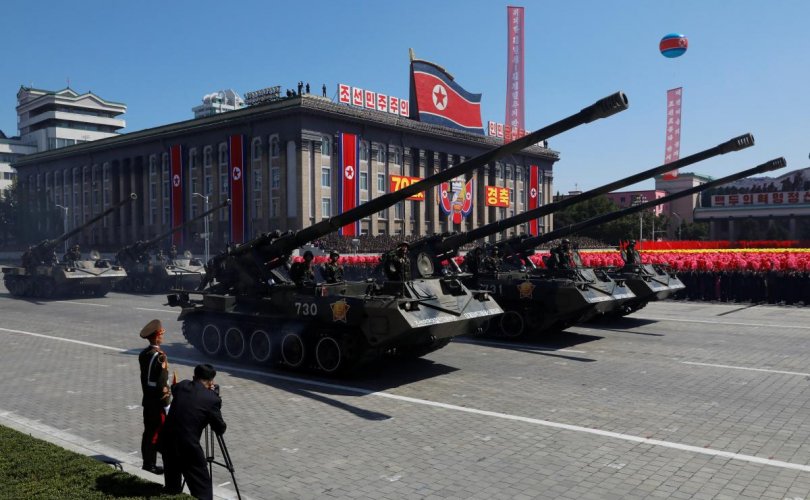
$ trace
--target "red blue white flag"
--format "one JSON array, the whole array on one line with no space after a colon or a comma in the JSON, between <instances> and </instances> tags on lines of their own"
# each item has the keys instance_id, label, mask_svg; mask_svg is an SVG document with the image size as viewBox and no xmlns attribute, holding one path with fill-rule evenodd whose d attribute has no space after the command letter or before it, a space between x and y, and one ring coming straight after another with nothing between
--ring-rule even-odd
<instances>
[{"instance_id":1,"label":"red blue white flag","mask_svg":"<svg viewBox=\"0 0 810 500\"><path fill-rule=\"evenodd\" d=\"M358 149L359 143L357 135L353 134L341 133L339 137L339 153L341 173L341 180L339 183L339 207L340 213L346 212L356 207L359 201L358 162ZM339 233L344 236L358 236L360 233L360 222L356 221L341 228Z\"/></svg>"},{"instance_id":2,"label":"red blue white flag","mask_svg":"<svg viewBox=\"0 0 810 500\"><path fill-rule=\"evenodd\" d=\"M528 210L530 211L539 207L540 197L540 178L539 167L536 165L531 165L530 168L528 192ZM539 224L538 219L534 218L529 223L529 231L530 235L535 236L539 235Z\"/></svg>"},{"instance_id":3,"label":"red blue white flag","mask_svg":"<svg viewBox=\"0 0 810 500\"><path fill-rule=\"evenodd\" d=\"M667 90L667 119L665 149L665 164L675 161L679 159L681 131L681 113L682 87ZM675 179L678 175L678 170L676 169L663 174L663 179Z\"/></svg>"},{"instance_id":4,"label":"red blue white flag","mask_svg":"<svg viewBox=\"0 0 810 500\"><path fill-rule=\"evenodd\" d=\"M442 125L480 134L484 134L480 110L481 94L475 94L468 92L455 82L452 76L439 66L430 62L418 60L411 60L411 79L410 100L415 104L412 110L411 118L427 123Z\"/></svg>"},{"instance_id":5,"label":"red blue white flag","mask_svg":"<svg viewBox=\"0 0 810 500\"><path fill-rule=\"evenodd\" d=\"M230 208L230 241L236 243L243 243L247 240L246 227L246 217L247 211L245 205L246 201L244 181L246 174L245 162L244 135L233 135L229 137L230 174L229 178L231 203Z\"/></svg>"},{"instance_id":6,"label":"red blue white flag","mask_svg":"<svg viewBox=\"0 0 810 500\"><path fill-rule=\"evenodd\" d=\"M171 211L170 218L171 224L171 228L176 228L184 223L184 219L183 178L183 153L181 145L172 145L170 149L171 204L170 202ZM183 231L176 231L172 233L172 243L175 245L183 245Z\"/></svg>"}]
</instances>

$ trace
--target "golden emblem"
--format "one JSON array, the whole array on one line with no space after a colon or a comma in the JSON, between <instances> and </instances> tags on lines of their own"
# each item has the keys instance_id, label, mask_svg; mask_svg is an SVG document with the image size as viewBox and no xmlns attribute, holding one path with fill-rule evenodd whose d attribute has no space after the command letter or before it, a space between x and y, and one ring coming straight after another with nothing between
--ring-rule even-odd
<instances>
[{"instance_id":1,"label":"golden emblem","mask_svg":"<svg viewBox=\"0 0 810 500\"><path fill-rule=\"evenodd\" d=\"M527 280L516 286L519 293L519 299L532 299L533 291L535 287L531 282Z\"/></svg>"},{"instance_id":2,"label":"golden emblem","mask_svg":"<svg viewBox=\"0 0 810 500\"><path fill-rule=\"evenodd\" d=\"M333 317L333 322L339 322L347 323L347 314L350 307L344 298L331 304L331 306Z\"/></svg>"}]
</instances>

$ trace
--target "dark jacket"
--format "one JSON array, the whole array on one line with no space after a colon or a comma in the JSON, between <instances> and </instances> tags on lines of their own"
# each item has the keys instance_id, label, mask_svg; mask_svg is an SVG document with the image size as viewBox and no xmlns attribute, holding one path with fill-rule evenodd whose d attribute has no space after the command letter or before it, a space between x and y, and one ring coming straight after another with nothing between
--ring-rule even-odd
<instances>
[{"instance_id":1,"label":"dark jacket","mask_svg":"<svg viewBox=\"0 0 810 500\"><path fill-rule=\"evenodd\" d=\"M162 438L165 444L172 442L177 445L198 445L205 426L210 425L213 431L218 434L223 434L226 429L226 424L221 415L221 398L213 391L207 388L200 382L184 380L172 386L173 401L162 432Z\"/></svg>"}]
</instances>

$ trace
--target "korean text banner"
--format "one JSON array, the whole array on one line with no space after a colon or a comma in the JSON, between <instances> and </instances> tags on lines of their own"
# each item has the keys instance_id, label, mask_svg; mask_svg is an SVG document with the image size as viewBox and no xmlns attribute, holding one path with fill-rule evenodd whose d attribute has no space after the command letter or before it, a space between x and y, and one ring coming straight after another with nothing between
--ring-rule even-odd
<instances>
[{"instance_id":1,"label":"korean text banner","mask_svg":"<svg viewBox=\"0 0 810 500\"><path fill-rule=\"evenodd\" d=\"M675 88L667 91L667 119L665 149L665 163L669 163L679 159L681 130L681 112L682 88ZM665 173L663 179L672 179L676 178L678 174L678 169Z\"/></svg>"}]
</instances>

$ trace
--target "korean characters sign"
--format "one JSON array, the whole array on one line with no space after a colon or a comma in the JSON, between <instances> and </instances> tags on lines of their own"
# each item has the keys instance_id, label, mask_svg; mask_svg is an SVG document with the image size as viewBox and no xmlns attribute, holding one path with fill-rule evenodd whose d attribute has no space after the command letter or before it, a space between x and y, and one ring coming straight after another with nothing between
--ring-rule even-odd
<instances>
[{"instance_id":1,"label":"korean characters sign","mask_svg":"<svg viewBox=\"0 0 810 500\"><path fill-rule=\"evenodd\" d=\"M395 175L390 175L390 191L393 192L405 188L424 179L417 177L411 177ZM421 201L425 201L425 193L424 191L407 198L407 200Z\"/></svg>"},{"instance_id":2,"label":"korean characters sign","mask_svg":"<svg viewBox=\"0 0 810 500\"><path fill-rule=\"evenodd\" d=\"M497 207L508 207L510 200L510 188L506 187L492 186L486 186L486 206Z\"/></svg>"}]
</instances>

